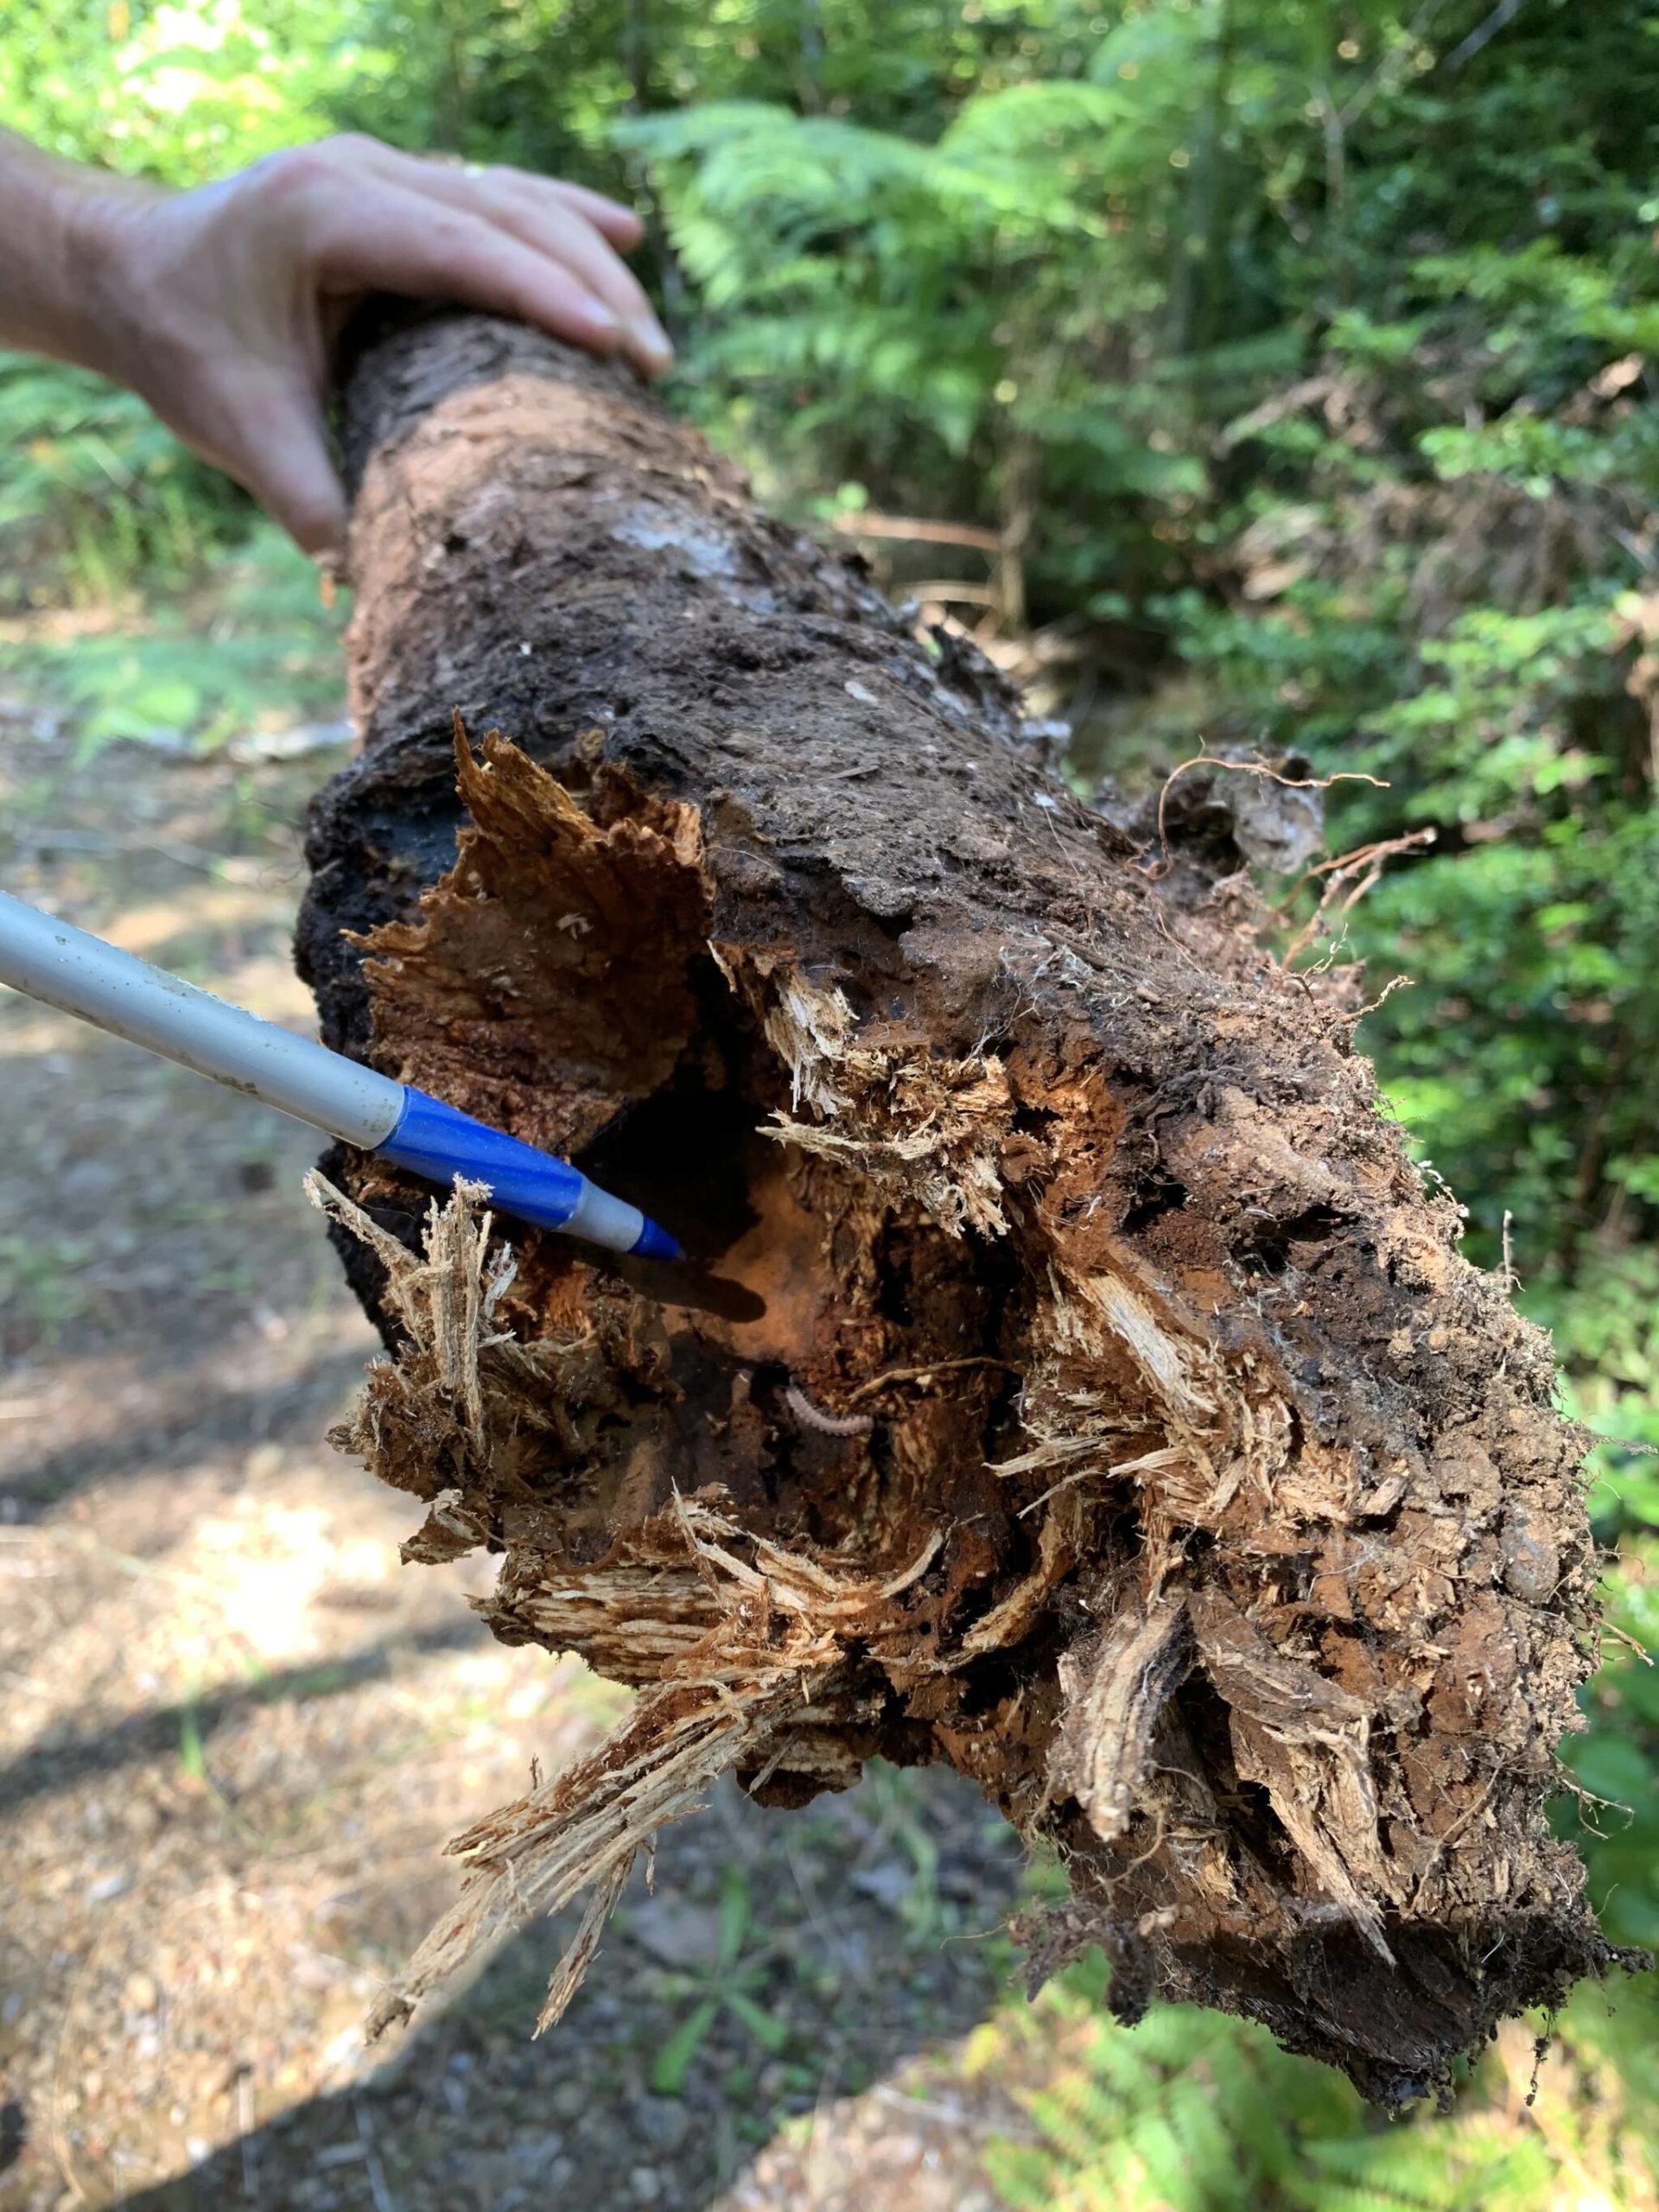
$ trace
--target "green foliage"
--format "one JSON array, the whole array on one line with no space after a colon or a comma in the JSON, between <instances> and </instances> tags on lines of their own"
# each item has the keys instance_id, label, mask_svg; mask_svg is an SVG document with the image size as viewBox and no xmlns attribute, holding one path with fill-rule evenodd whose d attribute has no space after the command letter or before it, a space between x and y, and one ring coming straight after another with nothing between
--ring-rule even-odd
<instances>
[{"instance_id":1,"label":"green foliage","mask_svg":"<svg viewBox=\"0 0 1659 2212\"><path fill-rule=\"evenodd\" d=\"M1652 1381L1659 1368L1659 1250L1647 1245L1593 1252L1570 1288L1554 1282L1531 1300L1540 1317L1554 1324L1558 1345L1573 1375L1572 1408L1601 1438L1592 1456L1591 1520L1599 1541L1617 1552L1617 1570L1609 1577L1602 1667L1583 1695L1586 1728L1562 1747L1579 1792L1559 1804L1557 1827L1576 1842L1590 1870L1589 1894L1610 1936L1659 1952L1659 1673L1649 1655L1659 1651L1659 1409Z\"/></svg>"},{"instance_id":2,"label":"green foliage","mask_svg":"<svg viewBox=\"0 0 1659 2212\"><path fill-rule=\"evenodd\" d=\"M187 452L135 397L67 365L0 359L0 545L5 555L0 613L16 613L65 600L78 605L108 603L143 584L162 592L193 579L205 560L247 532L249 505L225 480Z\"/></svg>"},{"instance_id":3,"label":"green foliage","mask_svg":"<svg viewBox=\"0 0 1659 2212\"><path fill-rule=\"evenodd\" d=\"M0 1337L0 1343L11 1337L21 1346L35 1340L54 1344L67 1325L80 1318L92 1307L92 1295L80 1272L92 1254L85 1241L10 1229L0 1235L0 1313L9 1317L11 1325Z\"/></svg>"},{"instance_id":4,"label":"green foliage","mask_svg":"<svg viewBox=\"0 0 1659 2212\"><path fill-rule=\"evenodd\" d=\"M182 186L200 182L299 139L321 135L330 127L332 104L351 85L365 100L396 72L395 48L357 30L359 11L336 0L177 0L64 6L56 0L10 0L0 67L0 120L55 152Z\"/></svg>"},{"instance_id":5,"label":"green foliage","mask_svg":"<svg viewBox=\"0 0 1659 2212\"><path fill-rule=\"evenodd\" d=\"M1554 2048L1534 2107L1526 2104L1540 2061L1525 2031L1508 2031L1449 2115L1424 2111L1395 2121L1366 2108L1347 2084L1325 2067L1283 2053L1263 2028L1189 2006L1157 2006L1132 2031L1104 2012L1107 1972L1096 1955L1052 1984L1032 2007L1011 2005L969 2039L963 2070L996 2080L1025 2111L1027 2138L994 2142L987 2160L991 2180L1011 2212L1552 2212L1565 2201L1604 2208L1650 2203L1651 2173L1637 2139L1653 2107L1652 2001L1644 1991L1614 2016L1595 1992L1579 1997L1554 2030ZM1641 2082L1644 2103L1625 2102L1617 2086L1619 2077Z\"/></svg>"},{"instance_id":6,"label":"green foliage","mask_svg":"<svg viewBox=\"0 0 1659 2212\"><path fill-rule=\"evenodd\" d=\"M1286 2057L1265 2032L1192 2007L1159 2007L1134 2031L1124 2031L1103 2010L1104 1975L1077 1970L1039 2008L1046 2026L1063 2030L1063 2056L1022 2099L1037 2139L1029 2146L999 2145L989 2160L992 2180L1014 2212L1130 2212L1130 2208L1168 2207L1173 2212L1246 2212L1291 2168L1301 2138L1330 2138L1355 2123L1358 2101L1330 2070Z\"/></svg>"},{"instance_id":7,"label":"green foliage","mask_svg":"<svg viewBox=\"0 0 1659 2212\"><path fill-rule=\"evenodd\" d=\"M776 2057L788 2044L790 2031L785 2020L766 2011L757 1993L763 1992L770 1962L765 1950L747 1951L753 1904L744 1875L735 1867L726 1870L719 1897L713 1955L703 1967L663 1976L663 1996L671 2000L690 2000L690 2008L652 2057L648 2073L652 2088L664 2097L683 2095L700 2051L724 2010L765 2054Z\"/></svg>"},{"instance_id":8,"label":"green foliage","mask_svg":"<svg viewBox=\"0 0 1659 2212\"><path fill-rule=\"evenodd\" d=\"M0 671L73 721L83 754L122 738L210 746L249 732L340 714L340 634L345 607L324 604L315 569L272 524L262 523L241 547L224 560L211 591L178 604L164 601L136 624L0 641Z\"/></svg>"}]
</instances>

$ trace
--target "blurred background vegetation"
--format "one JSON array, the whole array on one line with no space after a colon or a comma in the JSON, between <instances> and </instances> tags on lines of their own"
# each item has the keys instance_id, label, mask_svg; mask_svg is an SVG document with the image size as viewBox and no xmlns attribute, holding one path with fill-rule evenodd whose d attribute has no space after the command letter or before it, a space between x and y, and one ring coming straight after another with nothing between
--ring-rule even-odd
<instances>
[{"instance_id":1,"label":"blurred background vegetation","mask_svg":"<svg viewBox=\"0 0 1659 2212\"><path fill-rule=\"evenodd\" d=\"M1555 1331L1573 1407L1599 1432L1592 1503L1620 1643L1585 1697L1588 1729L1566 1747L1584 1796L1564 1804L1610 1935L1659 1942L1659 1681L1637 1649L1658 1639L1659 1250L1659 16L1640 0L466 0L10 1L0 61L0 119L59 151L186 185L330 129L577 176L638 199L651 216L644 265L682 351L672 394L788 512L863 541L896 582L973 627L1074 727L1070 773L1141 785L1193 752L1262 750L1386 779L1332 791L1332 851L1425 832L1309 955L1368 962L1370 995L1408 975L1363 1032L1426 1166L1464 1201L1476 1262L1514 1266L1525 1307ZM1001 2184L1014 2206L1649 2204L1659 2082L1651 2001L1638 1986L1576 2000L1562 2028L1574 2095L1541 2126L1495 2057L1449 2120L1380 2131L1326 2078L1229 2024L1176 2013L1126 2038L1073 1976L1028 2026L1015 2005L983 2031L977 2063L1011 2065L1037 2031L1056 2056ZM67 369L0 359L0 677L96 745L120 734L204 743L330 711L340 615L269 525L128 398ZM893 534L896 517L950 525L943 543Z\"/></svg>"}]
</instances>

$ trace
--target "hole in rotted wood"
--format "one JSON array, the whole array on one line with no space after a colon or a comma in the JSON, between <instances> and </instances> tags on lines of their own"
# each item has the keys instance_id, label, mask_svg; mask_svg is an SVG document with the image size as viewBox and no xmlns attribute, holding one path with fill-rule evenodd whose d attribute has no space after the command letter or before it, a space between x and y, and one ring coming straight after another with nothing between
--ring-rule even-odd
<instances>
[{"instance_id":1,"label":"hole in rotted wood","mask_svg":"<svg viewBox=\"0 0 1659 2212\"><path fill-rule=\"evenodd\" d=\"M1185 1205L1189 1192L1177 1179L1159 1169L1142 1180L1136 1196L1124 1215L1119 1230L1127 1236L1144 1233L1166 1215Z\"/></svg>"},{"instance_id":2,"label":"hole in rotted wood","mask_svg":"<svg viewBox=\"0 0 1659 2212\"><path fill-rule=\"evenodd\" d=\"M1177 1691L1173 1700L1231 1835L1245 1845L1264 1866L1288 1878L1294 1875L1297 1853L1274 1810L1264 1785L1238 1777L1233 1756L1228 1706L1201 1671L1194 1671Z\"/></svg>"},{"instance_id":3,"label":"hole in rotted wood","mask_svg":"<svg viewBox=\"0 0 1659 2212\"><path fill-rule=\"evenodd\" d=\"M1251 1222L1243 1238L1234 1246L1234 1255L1246 1272L1277 1277L1292 1266L1308 1264L1314 1254L1296 1248L1316 1248L1332 1242L1347 1225L1344 1215L1327 1204L1313 1204L1285 1220Z\"/></svg>"},{"instance_id":4,"label":"hole in rotted wood","mask_svg":"<svg viewBox=\"0 0 1659 2212\"><path fill-rule=\"evenodd\" d=\"M677 1081L623 1114L579 1155L577 1164L600 1185L635 1204L652 1217L670 1223L698 1273L712 1269L762 1218L756 1194L777 1164L777 1148L757 1133L754 1105L734 1090L709 1089L695 1077ZM702 1303L695 1294L684 1296L682 1284L680 1302Z\"/></svg>"}]
</instances>

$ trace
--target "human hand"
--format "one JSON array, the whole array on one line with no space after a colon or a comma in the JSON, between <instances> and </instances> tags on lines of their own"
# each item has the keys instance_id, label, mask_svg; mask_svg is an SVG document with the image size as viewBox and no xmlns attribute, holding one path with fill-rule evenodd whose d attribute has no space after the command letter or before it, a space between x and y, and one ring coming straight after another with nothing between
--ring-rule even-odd
<instances>
[{"instance_id":1,"label":"human hand","mask_svg":"<svg viewBox=\"0 0 1659 2212\"><path fill-rule=\"evenodd\" d=\"M219 183L175 194L87 171L62 226L75 321L73 357L136 391L187 443L245 485L309 553L331 551L342 534L346 505L330 453L325 419L331 347L353 307L372 290L445 299L523 320L601 356L621 353L647 378L668 365L672 350L641 288L618 256L638 244L643 227L633 213L594 191L507 168L477 169L405 155L366 137L342 136L278 153Z\"/></svg>"}]
</instances>

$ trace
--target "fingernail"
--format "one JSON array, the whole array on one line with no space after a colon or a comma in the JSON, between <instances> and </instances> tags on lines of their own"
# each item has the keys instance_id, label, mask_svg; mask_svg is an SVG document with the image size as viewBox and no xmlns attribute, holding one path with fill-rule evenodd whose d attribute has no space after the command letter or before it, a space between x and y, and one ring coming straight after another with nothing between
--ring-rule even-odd
<instances>
[{"instance_id":1,"label":"fingernail","mask_svg":"<svg viewBox=\"0 0 1659 2212\"><path fill-rule=\"evenodd\" d=\"M635 317L629 326L630 333L637 347L659 365L666 367L674 359L674 350L666 333L655 315L648 311Z\"/></svg>"}]
</instances>

